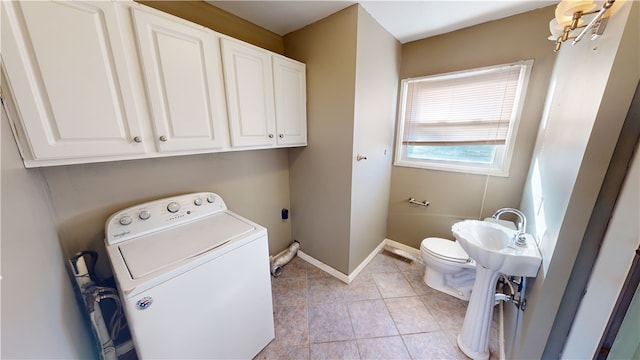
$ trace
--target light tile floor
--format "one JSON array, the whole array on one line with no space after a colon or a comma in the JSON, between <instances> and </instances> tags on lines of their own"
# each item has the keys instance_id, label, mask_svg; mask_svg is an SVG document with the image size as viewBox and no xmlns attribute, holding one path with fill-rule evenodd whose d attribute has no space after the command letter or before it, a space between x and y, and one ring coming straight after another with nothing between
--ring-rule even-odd
<instances>
[{"instance_id":1,"label":"light tile floor","mask_svg":"<svg viewBox=\"0 0 640 360\"><path fill-rule=\"evenodd\" d=\"M410 264L380 252L349 285L338 280L297 257L284 267L281 277L272 278L275 330L275 339L254 359L468 359L456 346L456 337L461 328L466 310L466 302L431 289L423 283L424 265L416 262ZM497 324L495 315L491 333L490 351L492 359L498 359Z\"/></svg>"}]
</instances>

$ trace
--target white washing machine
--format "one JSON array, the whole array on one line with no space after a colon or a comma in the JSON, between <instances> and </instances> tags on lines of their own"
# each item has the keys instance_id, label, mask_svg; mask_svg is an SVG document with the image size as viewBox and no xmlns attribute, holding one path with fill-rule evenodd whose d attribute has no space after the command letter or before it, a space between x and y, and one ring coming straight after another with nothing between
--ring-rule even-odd
<instances>
[{"instance_id":1,"label":"white washing machine","mask_svg":"<svg viewBox=\"0 0 640 360\"><path fill-rule=\"evenodd\" d=\"M112 215L105 224L106 247L138 356L142 359L251 359L274 338L274 330L267 233L265 228L228 210L222 198L213 193L194 193L154 201L127 208Z\"/></svg>"}]
</instances>

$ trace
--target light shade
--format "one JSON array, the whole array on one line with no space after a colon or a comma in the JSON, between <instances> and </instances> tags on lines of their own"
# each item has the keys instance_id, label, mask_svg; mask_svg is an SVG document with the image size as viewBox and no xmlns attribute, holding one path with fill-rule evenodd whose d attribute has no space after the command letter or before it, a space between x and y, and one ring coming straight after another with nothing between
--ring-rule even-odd
<instances>
[{"instance_id":1,"label":"light shade","mask_svg":"<svg viewBox=\"0 0 640 360\"><path fill-rule=\"evenodd\" d=\"M562 0L557 6L555 10L555 17L550 21L549 26L551 35L548 39L556 42L554 52L559 51L561 44L571 38L574 45L580 41L585 35L591 32L593 39L599 37L604 31L607 22L605 18L613 13L613 9L607 15L607 11L611 9L616 0L606 0L601 7L593 0ZM583 28L577 36L570 33L578 28ZM585 20L584 15L589 15L588 24L584 25Z\"/></svg>"},{"instance_id":2,"label":"light shade","mask_svg":"<svg viewBox=\"0 0 640 360\"><path fill-rule=\"evenodd\" d=\"M594 11L598 6L594 1L590 0L585 1L581 0L563 0L557 5L555 12L555 16L558 24L567 26L571 23L574 13L580 11L584 13Z\"/></svg>"}]
</instances>

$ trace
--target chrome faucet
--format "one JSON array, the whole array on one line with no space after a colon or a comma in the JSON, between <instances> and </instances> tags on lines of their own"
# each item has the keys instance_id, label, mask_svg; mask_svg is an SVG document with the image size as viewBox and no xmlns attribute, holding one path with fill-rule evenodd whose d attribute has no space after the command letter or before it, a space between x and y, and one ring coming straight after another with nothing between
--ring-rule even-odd
<instances>
[{"instance_id":1,"label":"chrome faucet","mask_svg":"<svg viewBox=\"0 0 640 360\"><path fill-rule=\"evenodd\" d=\"M495 212L492 216L495 219L499 219L502 214L506 213L510 213L515 215L519 217L519 222L517 225L517 231L514 237L514 241L515 245L520 246L526 246L526 234L525 236L526 228L526 217L523 212L517 209L513 208L501 208Z\"/></svg>"}]
</instances>

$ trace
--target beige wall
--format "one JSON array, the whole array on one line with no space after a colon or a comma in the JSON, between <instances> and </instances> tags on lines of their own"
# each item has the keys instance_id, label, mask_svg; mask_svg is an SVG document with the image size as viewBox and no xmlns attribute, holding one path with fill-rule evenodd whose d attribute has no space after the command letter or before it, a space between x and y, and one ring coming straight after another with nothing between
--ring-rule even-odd
<instances>
[{"instance_id":1,"label":"beige wall","mask_svg":"<svg viewBox=\"0 0 640 360\"><path fill-rule=\"evenodd\" d=\"M518 207L527 173L554 59L553 43L547 40L549 20L554 16L554 7L548 7L403 45L400 78L422 76L531 59L534 61L521 120L516 139L516 145L511 164L509 177L487 176L393 166L387 235L391 239L419 249L421 239L431 236L452 238L450 227L454 222L467 218L483 218L489 216L496 210L503 207ZM410 197L431 202L430 207L411 205L406 201Z\"/></svg>"},{"instance_id":2,"label":"beige wall","mask_svg":"<svg viewBox=\"0 0 640 360\"><path fill-rule=\"evenodd\" d=\"M352 6L295 32L285 35L285 54L307 64L307 114L308 144L306 148L293 149L290 154L291 204L294 238L301 243L301 250L339 271L348 274L349 268L349 247L351 204L351 183L356 64L357 18L358 6Z\"/></svg>"},{"instance_id":3,"label":"beige wall","mask_svg":"<svg viewBox=\"0 0 640 360\"><path fill-rule=\"evenodd\" d=\"M384 239L386 234L387 202L389 189L391 150L399 67L400 43L390 35L359 5L354 5L286 36L284 53L307 64L307 81L309 141L307 147L293 150L290 156L291 194L294 238L299 241L304 252L343 273L350 274ZM368 160L356 161L357 153L366 156Z\"/></svg>"},{"instance_id":4,"label":"beige wall","mask_svg":"<svg viewBox=\"0 0 640 360\"><path fill-rule=\"evenodd\" d=\"M639 66L640 58L640 5L636 2L630 16L631 2L618 1L613 7L618 10L608 23L604 36L594 42L586 39L574 46L565 43L557 56L544 114L522 200L522 208L529 220L529 230L539 239L543 262L537 277L529 287L527 310L518 316L509 306L506 313L507 333L518 334L507 342L508 356L512 358L540 358L557 314L558 308L582 241L619 134L640 76Z\"/></svg>"},{"instance_id":5,"label":"beige wall","mask_svg":"<svg viewBox=\"0 0 640 360\"><path fill-rule=\"evenodd\" d=\"M143 4L207 27L213 30L277 53L283 54L284 45L283 38L279 35L238 17L232 14L211 5L201 0L193 1L135 0Z\"/></svg>"},{"instance_id":6,"label":"beige wall","mask_svg":"<svg viewBox=\"0 0 640 360\"><path fill-rule=\"evenodd\" d=\"M386 236L386 225L388 214L387 204L389 197L392 153L400 60L401 44L381 27L366 11L363 7L358 7L357 54L354 121L354 131L352 161L352 179L350 253L349 270L350 274L376 248ZM357 153L366 156L368 160L356 161Z\"/></svg>"},{"instance_id":7,"label":"beige wall","mask_svg":"<svg viewBox=\"0 0 640 360\"><path fill-rule=\"evenodd\" d=\"M58 231L67 257L87 247L104 255L104 223L111 214L121 209L143 202L189 192L209 191L217 193L225 200L228 208L268 228L270 253L275 253L283 249L292 241L290 221L281 221L281 208L289 208L289 179L287 149L274 149L197 155L43 168L42 173L48 186ZM108 274L107 258L103 257L99 269L104 274Z\"/></svg>"},{"instance_id":8,"label":"beige wall","mask_svg":"<svg viewBox=\"0 0 640 360\"><path fill-rule=\"evenodd\" d=\"M1 240L1 294L0 359L86 359L95 357L88 327L84 324L64 263L64 259L56 233L56 225L52 219L48 198L39 169L25 170L4 112L0 105L1 141ZM5 102L9 103L8 93L3 80L3 95Z\"/></svg>"}]
</instances>

